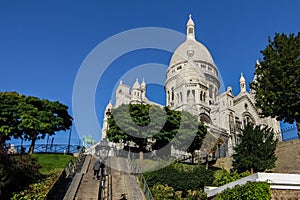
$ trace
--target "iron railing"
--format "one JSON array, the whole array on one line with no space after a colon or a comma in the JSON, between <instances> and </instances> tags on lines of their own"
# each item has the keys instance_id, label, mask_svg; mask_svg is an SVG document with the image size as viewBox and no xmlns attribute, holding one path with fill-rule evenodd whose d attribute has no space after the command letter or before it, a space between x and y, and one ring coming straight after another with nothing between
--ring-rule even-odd
<instances>
[{"instance_id":1,"label":"iron railing","mask_svg":"<svg viewBox=\"0 0 300 200\"><path fill-rule=\"evenodd\" d=\"M142 190L146 199L149 200L154 200L153 196L145 179L143 175L141 170L134 160L131 159L129 155L128 157L128 161L129 167L132 173L138 178L140 185L140 187Z\"/></svg>"},{"instance_id":2,"label":"iron railing","mask_svg":"<svg viewBox=\"0 0 300 200\"><path fill-rule=\"evenodd\" d=\"M294 139L298 139L298 130L296 125L295 125L281 129L281 133L283 141L294 140Z\"/></svg>"},{"instance_id":3,"label":"iron railing","mask_svg":"<svg viewBox=\"0 0 300 200\"><path fill-rule=\"evenodd\" d=\"M82 147L78 145L59 144L35 144L34 151L34 152L39 153L68 153L68 149L69 151L69 153L75 153L79 152ZM16 153L25 153L29 151L30 145L17 145L13 147L15 148Z\"/></svg>"}]
</instances>

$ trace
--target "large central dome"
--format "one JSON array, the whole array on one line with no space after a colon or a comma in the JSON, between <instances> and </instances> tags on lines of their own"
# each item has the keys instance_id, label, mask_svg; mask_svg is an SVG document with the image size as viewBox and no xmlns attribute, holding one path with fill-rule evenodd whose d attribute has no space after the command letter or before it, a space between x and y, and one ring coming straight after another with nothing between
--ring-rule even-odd
<instances>
[{"instance_id":1,"label":"large central dome","mask_svg":"<svg viewBox=\"0 0 300 200\"><path fill-rule=\"evenodd\" d=\"M201 61L209 63L213 65L215 65L212 57L210 53L206 47L201 43L193 39L186 38L188 39L178 47L174 53L172 57L169 65L170 67L174 65L175 64L181 63L187 60L188 60L188 56L187 52L190 50L193 50L193 60Z\"/></svg>"},{"instance_id":2,"label":"large central dome","mask_svg":"<svg viewBox=\"0 0 300 200\"><path fill-rule=\"evenodd\" d=\"M220 85L217 68L210 53L206 47L195 39L195 26L191 16L190 16L186 26L186 40L177 48L172 57L166 73L166 78L165 86L167 106L171 106L172 108L181 110L188 109L186 106L191 102L195 103L196 107L201 110L202 107L206 107L213 104L216 102Z\"/></svg>"},{"instance_id":3,"label":"large central dome","mask_svg":"<svg viewBox=\"0 0 300 200\"><path fill-rule=\"evenodd\" d=\"M181 44L176 50L173 55L170 62L169 67L172 67L177 64L182 63L188 60L189 56L193 58L191 59L197 62L207 63L212 65L215 66L213 59L210 53L206 47L195 39L195 26L190 14L186 27L186 41Z\"/></svg>"}]
</instances>

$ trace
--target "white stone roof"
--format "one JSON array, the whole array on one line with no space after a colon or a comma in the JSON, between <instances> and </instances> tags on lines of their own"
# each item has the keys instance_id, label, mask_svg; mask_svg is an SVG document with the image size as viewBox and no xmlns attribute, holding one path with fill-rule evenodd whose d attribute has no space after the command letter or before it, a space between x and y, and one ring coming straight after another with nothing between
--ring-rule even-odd
<instances>
[{"instance_id":1,"label":"white stone roof","mask_svg":"<svg viewBox=\"0 0 300 200\"><path fill-rule=\"evenodd\" d=\"M300 190L300 174L293 174L273 173L256 173L238 180L216 188L211 188L207 187L205 190L207 194L208 197L212 197L228 188L233 188L237 185L243 185L247 183L248 181L255 182L268 182L270 185L271 189L275 189L294 190Z\"/></svg>"},{"instance_id":2,"label":"white stone roof","mask_svg":"<svg viewBox=\"0 0 300 200\"><path fill-rule=\"evenodd\" d=\"M191 83L201 83L206 86L207 84L203 81L205 81L205 78L204 73L191 63L189 62L184 66L183 67L180 73L181 74L178 74L176 81L176 85L178 85L178 86L182 84ZM193 81L190 81L191 80Z\"/></svg>"},{"instance_id":3,"label":"white stone roof","mask_svg":"<svg viewBox=\"0 0 300 200\"><path fill-rule=\"evenodd\" d=\"M140 85L137 78L134 84L133 83L132 89L139 89L140 87Z\"/></svg>"},{"instance_id":4,"label":"white stone roof","mask_svg":"<svg viewBox=\"0 0 300 200\"><path fill-rule=\"evenodd\" d=\"M241 73L240 80L240 82L245 82L245 77L244 79L243 73Z\"/></svg>"},{"instance_id":5,"label":"white stone roof","mask_svg":"<svg viewBox=\"0 0 300 200\"><path fill-rule=\"evenodd\" d=\"M207 62L215 66L213 59L210 53L206 47L201 43L195 40L191 39L188 39L180 45L175 51L171 59L170 64L169 66L173 66L175 64L185 61L189 60L188 59L187 51L192 47L192 49L194 52L192 59L194 60L198 60L202 61Z\"/></svg>"},{"instance_id":6,"label":"white stone roof","mask_svg":"<svg viewBox=\"0 0 300 200\"><path fill-rule=\"evenodd\" d=\"M191 17L191 13L189 16L189 19L187 23L187 26L194 26L194 23Z\"/></svg>"}]
</instances>

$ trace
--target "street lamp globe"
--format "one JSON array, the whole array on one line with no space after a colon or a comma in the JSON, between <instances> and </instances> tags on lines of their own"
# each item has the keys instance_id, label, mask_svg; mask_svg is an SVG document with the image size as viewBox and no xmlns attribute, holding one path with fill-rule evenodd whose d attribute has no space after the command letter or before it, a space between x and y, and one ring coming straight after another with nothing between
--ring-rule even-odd
<instances>
[{"instance_id":1,"label":"street lamp globe","mask_svg":"<svg viewBox=\"0 0 300 200\"><path fill-rule=\"evenodd\" d=\"M106 138L105 138L95 147L96 153L96 154L100 159L101 160L103 161L104 160L107 158L110 150L110 145L109 147L108 142Z\"/></svg>"}]
</instances>

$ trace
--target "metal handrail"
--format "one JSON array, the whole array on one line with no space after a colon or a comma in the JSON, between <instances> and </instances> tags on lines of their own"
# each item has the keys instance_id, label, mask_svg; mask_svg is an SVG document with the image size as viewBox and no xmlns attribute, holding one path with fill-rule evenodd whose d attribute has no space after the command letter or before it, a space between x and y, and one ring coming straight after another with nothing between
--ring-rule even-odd
<instances>
[{"instance_id":1,"label":"metal handrail","mask_svg":"<svg viewBox=\"0 0 300 200\"><path fill-rule=\"evenodd\" d=\"M72 153L78 152L80 150L81 146L77 145L59 144L35 144L34 150L35 152L48 153L67 153L67 148L69 147L70 149L68 150ZM14 148L15 149L17 153L23 153L27 152L30 146L31 145L15 145Z\"/></svg>"},{"instance_id":2,"label":"metal handrail","mask_svg":"<svg viewBox=\"0 0 300 200\"><path fill-rule=\"evenodd\" d=\"M130 170L134 173L133 174L137 176L139 180L139 181L141 184L140 186L147 200L154 200L153 196L145 179L142 173L141 174L141 170L138 165L136 165L133 161L133 159L132 161L129 155L128 160L128 162Z\"/></svg>"}]
</instances>

